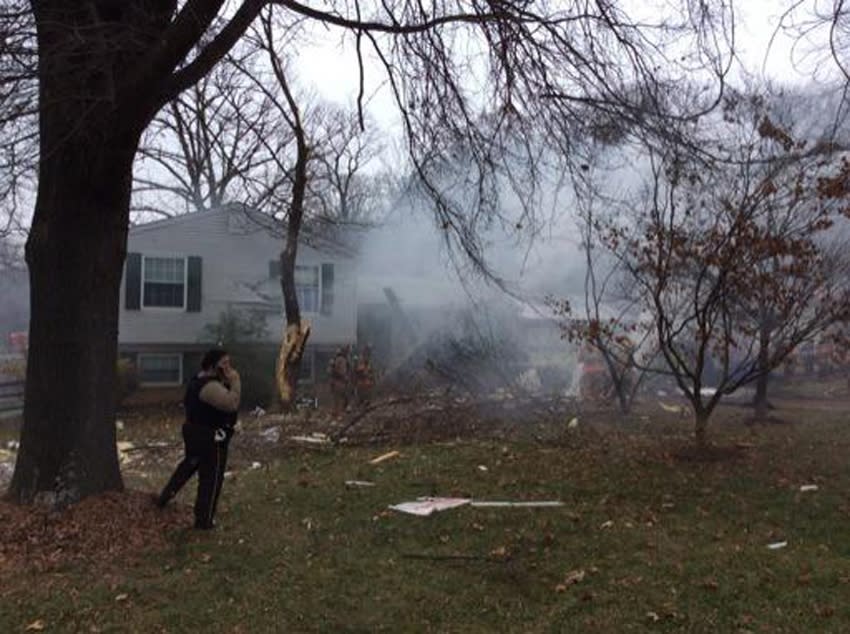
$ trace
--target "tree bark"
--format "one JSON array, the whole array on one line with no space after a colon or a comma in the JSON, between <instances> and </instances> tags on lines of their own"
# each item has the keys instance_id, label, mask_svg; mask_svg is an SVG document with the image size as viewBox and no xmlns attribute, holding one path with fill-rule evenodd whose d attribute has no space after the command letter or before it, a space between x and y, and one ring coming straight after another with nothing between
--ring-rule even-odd
<instances>
[{"instance_id":1,"label":"tree bark","mask_svg":"<svg viewBox=\"0 0 850 634\"><path fill-rule=\"evenodd\" d=\"M292 197L288 214L285 245L280 257L281 265L281 285L286 322L278 360L277 379L281 404L284 411L293 410L297 395L297 387L302 357L310 331L310 324L302 322L296 291L295 273L298 245L303 218L308 175L307 170L310 155L305 132L301 123L300 112L290 92L281 68L278 64L274 64L274 68L292 113L291 125L297 142L297 153L292 190Z\"/></svg>"},{"instance_id":2,"label":"tree bark","mask_svg":"<svg viewBox=\"0 0 850 634\"><path fill-rule=\"evenodd\" d=\"M769 351L771 331L767 323L767 319L764 316L759 331L759 343L758 362L760 373L756 380L754 403L755 413L754 411L754 421L764 421L768 418L769 403L768 399L769 367Z\"/></svg>"},{"instance_id":3,"label":"tree bark","mask_svg":"<svg viewBox=\"0 0 850 634\"><path fill-rule=\"evenodd\" d=\"M31 313L24 416L20 447L9 495L20 503L41 499L52 507L61 507L94 493L123 488L115 442L116 375L119 292L126 249L132 162L139 136L132 132L111 135L108 144L97 131L82 131L74 137L63 139L67 122L47 113L42 118L42 152L39 186L33 223L25 251L29 268Z\"/></svg>"},{"instance_id":4,"label":"tree bark","mask_svg":"<svg viewBox=\"0 0 850 634\"><path fill-rule=\"evenodd\" d=\"M227 51L262 7L262 0L245 0L218 34L187 66L174 73L220 11L221 0L190 0L178 10L177 0L139 0L79 2L43 0L30 3L35 20L38 56L39 110L39 184L33 220L25 251L30 275L31 315L23 429L9 497L22 503L42 499L55 509L94 493L123 488L115 442L116 372L120 286L126 250L133 162L142 132L161 105L208 71Z\"/></svg>"},{"instance_id":5,"label":"tree bark","mask_svg":"<svg viewBox=\"0 0 850 634\"><path fill-rule=\"evenodd\" d=\"M694 408L695 436L695 442L698 449L702 449L706 447L707 443L707 427L710 413L698 408Z\"/></svg>"}]
</instances>

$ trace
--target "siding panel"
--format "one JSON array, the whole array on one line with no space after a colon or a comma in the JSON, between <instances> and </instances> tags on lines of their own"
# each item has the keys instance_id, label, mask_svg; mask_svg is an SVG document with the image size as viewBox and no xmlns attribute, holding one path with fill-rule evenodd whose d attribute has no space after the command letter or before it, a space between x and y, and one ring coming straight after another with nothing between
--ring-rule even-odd
<instances>
[{"instance_id":1,"label":"siding panel","mask_svg":"<svg viewBox=\"0 0 850 634\"><path fill-rule=\"evenodd\" d=\"M204 326L218 321L220 314L230 308L248 307L243 301L253 296L248 286L269 279L269 261L277 258L281 249L280 239L252 226L243 226L235 231L228 229L229 211L201 212L173 222L169 221L131 228L128 240L128 251L147 255L182 256L197 256L203 260L202 300L198 311L155 309L128 310L122 305L120 314L119 343L122 347L149 344L202 344ZM306 245L300 245L298 265L319 265L332 262L334 271L333 292L333 309L329 315L305 314L314 326L310 341L313 345L335 345L352 342L356 339L356 273L352 259L321 253ZM267 319L268 343L280 342L283 323L282 315L270 314Z\"/></svg>"}]
</instances>

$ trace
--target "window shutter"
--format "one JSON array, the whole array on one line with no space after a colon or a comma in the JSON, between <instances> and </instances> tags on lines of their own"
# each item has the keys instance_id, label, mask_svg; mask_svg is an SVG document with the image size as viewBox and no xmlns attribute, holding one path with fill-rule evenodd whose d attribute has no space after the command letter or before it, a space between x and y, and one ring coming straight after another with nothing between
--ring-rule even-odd
<instances>
[{"instance_id":1,"label":"window shutter","mask_svg":"<svg viewBox=\"0 0 850 634\"><path fill-rule=\"evenodd\" d=\"M269 279L279 279L281 276L281 268L280 259L269 260Z\"/></svg>"},{"instance_id":2,"label":"window shutter","mask_svg":"<svg viewBox=\"0 0 850 634\"><path fill-rule=\"evenodd\" d=\"M187 284L188 282L187 295L187 306L186 310L189 312L200 312L202 300L202 258L198 256L190 256L188 259Z\"/></svg>"},{"instance_id":3,"label":"window shutter","mask_svg":"<svg viewBox=\"0 0 850 634\"><path fill-rule=\"evenodd\" d=\"M322 263L321 268L321 285L322 289L321 302L321 307L320 311L322 315L331 315L333 310L334 288L334 263Z\"/></svg>"},{"instance_id":4,"label":"window shutter","mask_svg":"<svg viewBox=\"0 0 850 634\"><path fill-rule=\"evenodd\" d=\"M142 255L139 253L128 253L125 268L125 308L128 310L140 310L141 302Z\"/></svg>"}]
</instances>

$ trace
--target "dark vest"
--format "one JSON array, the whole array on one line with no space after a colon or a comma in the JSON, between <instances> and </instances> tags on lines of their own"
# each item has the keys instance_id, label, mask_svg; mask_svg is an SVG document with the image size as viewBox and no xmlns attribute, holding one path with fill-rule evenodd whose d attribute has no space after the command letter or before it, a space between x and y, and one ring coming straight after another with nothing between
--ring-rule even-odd
<instances>
[{"instance_id":1,"label":"dark vest","mask_svg":"<svg viewBox=\"0 0 850 634\"><path fill-rule=\"evenodd\" d=\"M186 422L211 427L216 429L230 427L235 423L236 414L220 410L205 402L200 399L200 393L204 386L211 381L218 380L214 377L202 377L196 376L189 380L185 395L184 403Z\"/></svg>"}]
</instances>

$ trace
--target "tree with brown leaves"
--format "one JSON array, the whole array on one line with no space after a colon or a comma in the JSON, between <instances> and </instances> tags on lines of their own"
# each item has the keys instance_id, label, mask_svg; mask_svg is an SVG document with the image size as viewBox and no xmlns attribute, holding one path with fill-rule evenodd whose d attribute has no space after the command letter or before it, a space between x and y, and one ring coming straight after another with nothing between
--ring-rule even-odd
<instances>
[{"instance_id":1,"label":"tree with brown leaves","mask_svg":"<svg viewBox=\"0 0 850 634\"><path fill-rule=\"evenodd\" d=\"M844 155L822 145L799 142L781 126L763 115L731 121L749 133L749 137L735 136L731 152L712 163L683 156L677 148L650 154L651 176L640 213L627 222L620 218L599 225L602 242L624 267L641 307L649 316L648 327L672 378L693 407L696 443L705 445L708 420L722 397L759 378L778 366L798 345L834 323L850 317L850 291L824 239L842 209L825 203L817 190L834 166L842 163Z\"/></svg>"}]
</instances>

